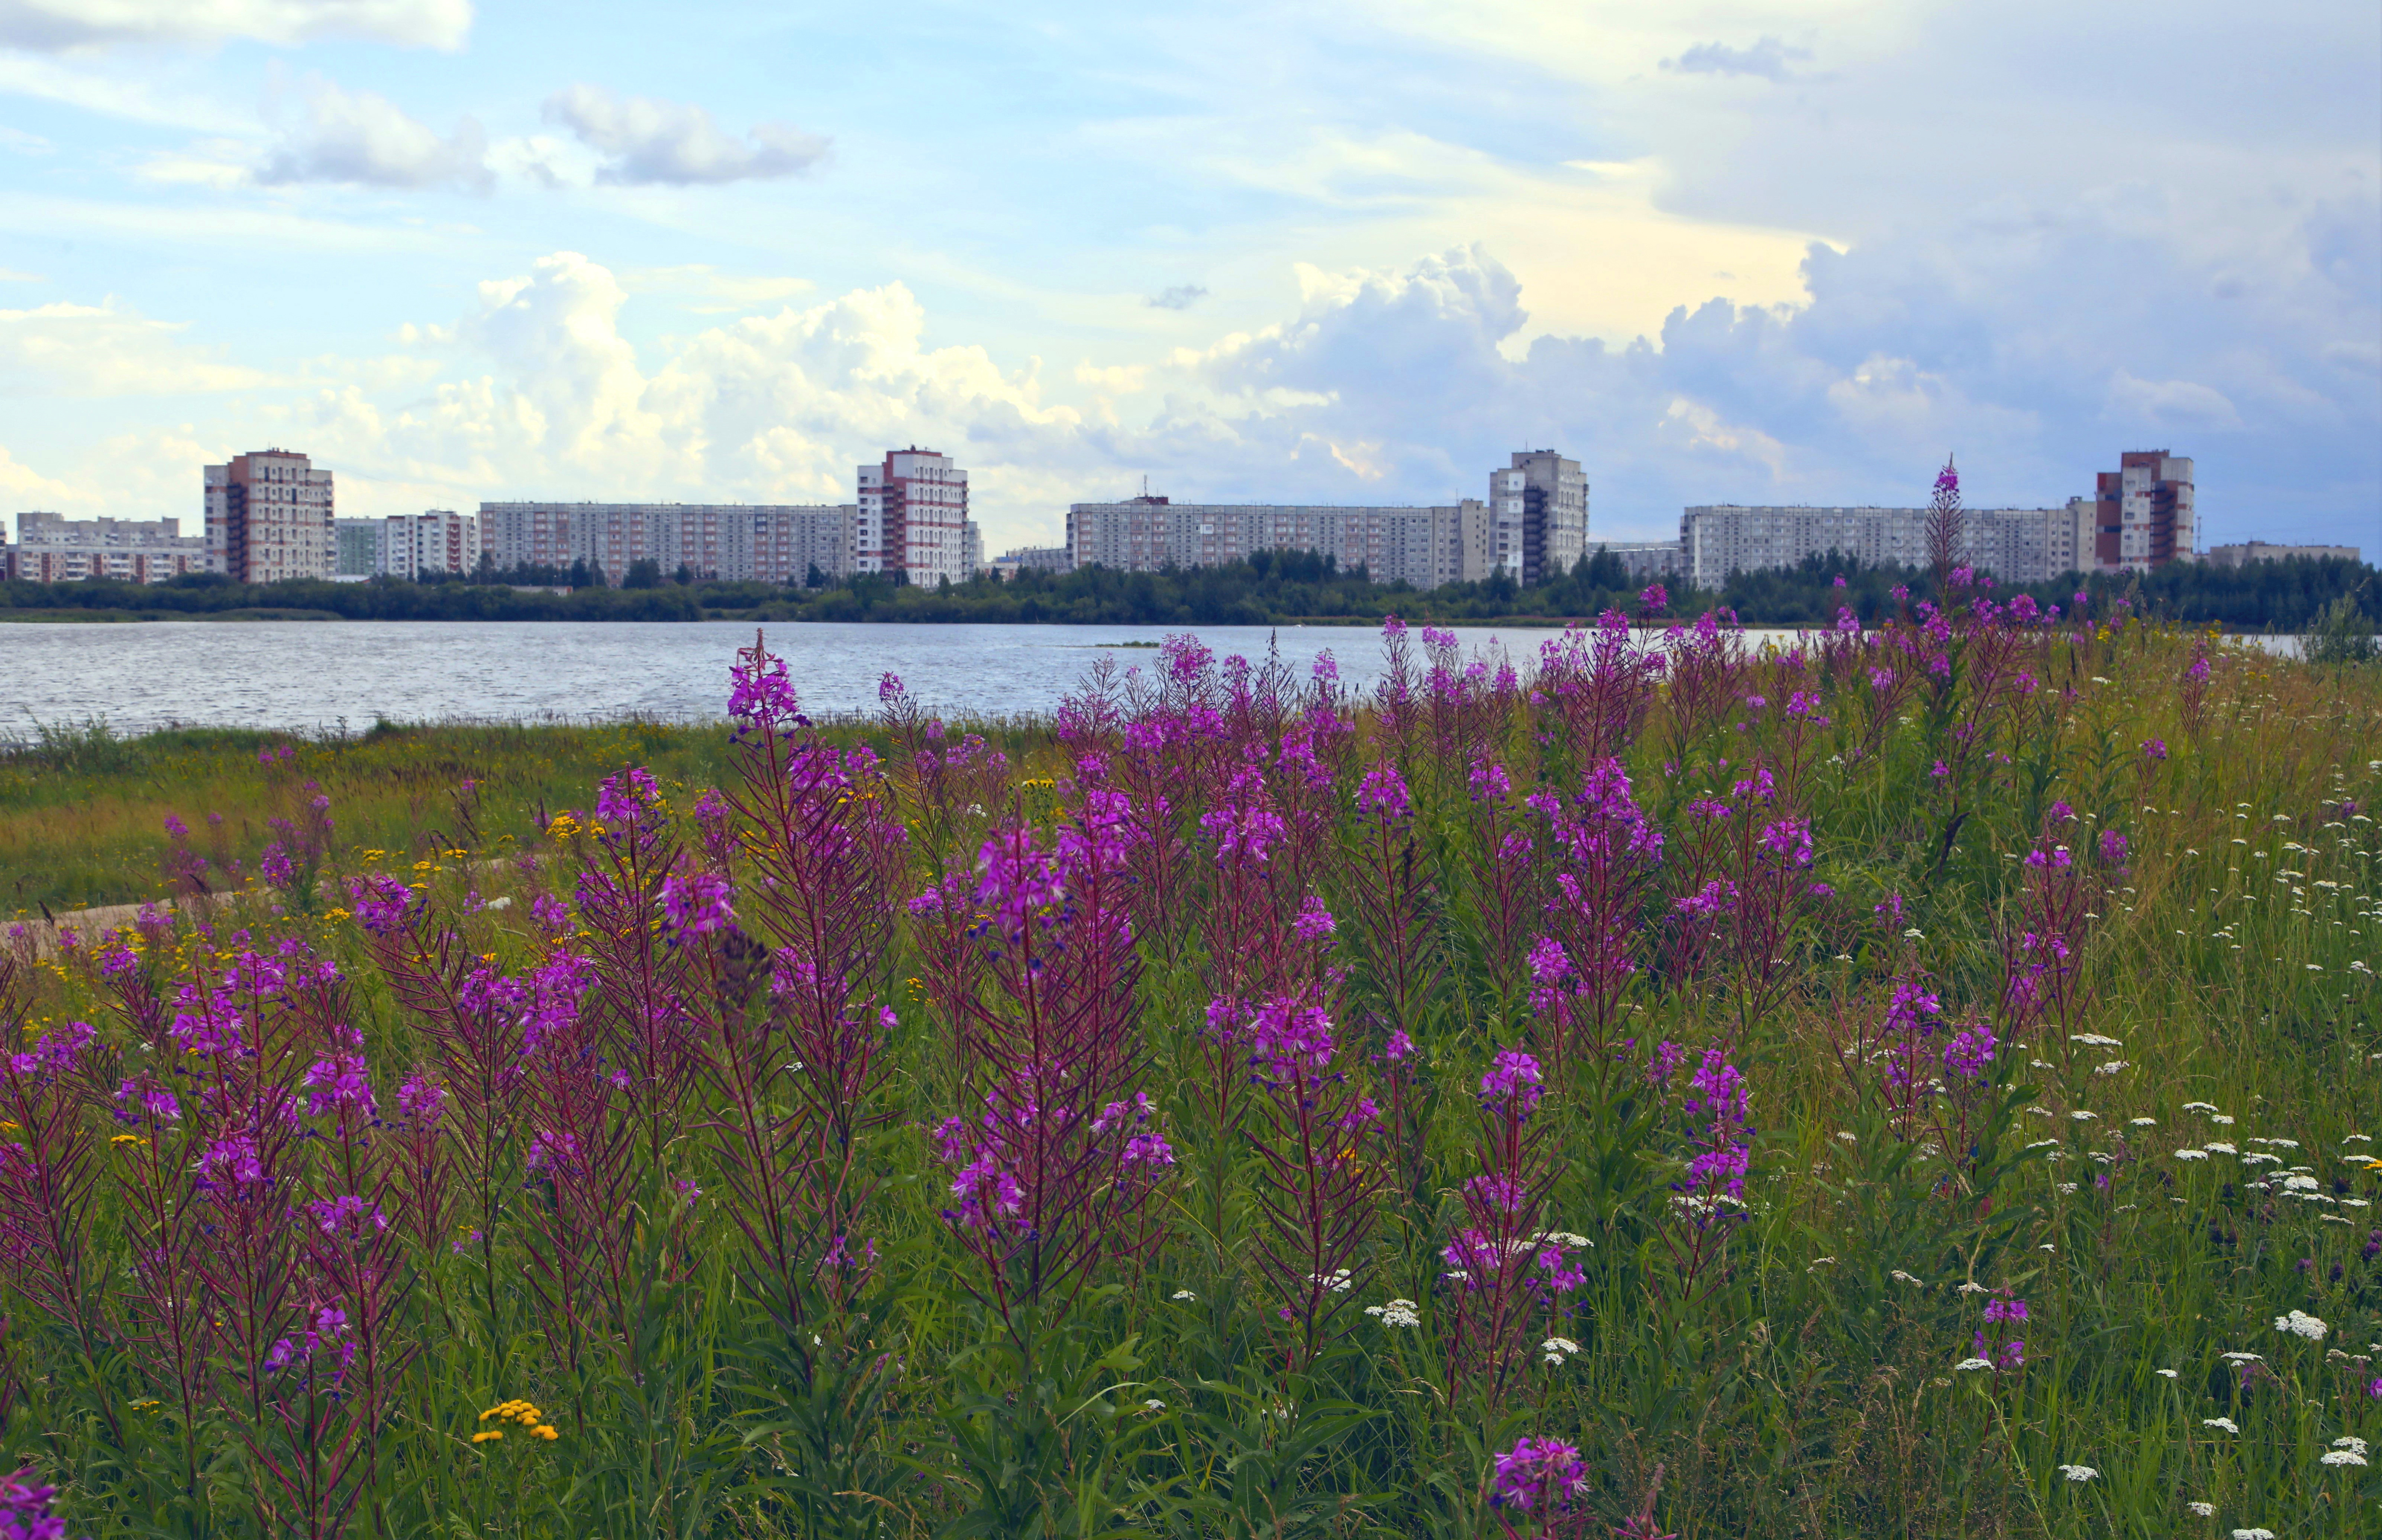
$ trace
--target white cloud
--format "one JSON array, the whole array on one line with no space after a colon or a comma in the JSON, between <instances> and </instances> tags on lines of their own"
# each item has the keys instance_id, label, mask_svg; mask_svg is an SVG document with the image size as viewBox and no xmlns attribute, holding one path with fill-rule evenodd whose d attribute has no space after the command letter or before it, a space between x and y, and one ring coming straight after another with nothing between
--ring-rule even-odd
<instances>
[{"instance_id":1,"label":"white cloud","mask_svg":"<svg viewBox=\"0 0 2382 1540\"><path fill-rule=\"evenodd\" d=\"M1177 311L1187 310L1209 294L1209 289L1195 284L1182 284L1169 287L1148 297L1145 302L1148 307Z\"/></svg>"},{"instance_id":2,"label":"white cloud","mask_svg":"<svg viewBox=\"0 0 2382 1540\"><path fill-rule=\"evenodd\" d=\"M41 275L0 267L0 282L39 282L43 281Z\"/></svg>"},{"instance_id":3,"label":"white cloud","mask_svg":"<svg viewBox=\"0 0 2382 1540\"><path fill-rule=\"evenodd\" d=\"M287 44L323 39L355 39L451 50L462 46L473 17L473 0L0 0L0 45L36 51L61 51L114 45L166 43L210 44L239 38Z\"/></svg>"},{"instance_id":4,"label":"white cloud","mask_svg":"<svg viewBox=\"0 0 2382 1540\"><path fill-rule=\"evenodd\" d=\"M599 87L579 83L549 98L544 108L546 120L569 128L585 144L609 158L598 174L599 181L630 184L699 185L791 176L809 170L827 156L830 141L783 123L757 124L742 141L721 130L704 108L643 97L619 98Z\"/></svg>"},{"instance_id":5,"label":"white cloud","mask_svg":"<svg viewBox=\"0 0 2382 1540\"><path fill-rule=\"evenodd\" d=\"M179 340L187 324L153 321L110 301L94 306L60 302L25 310L0 310L0 394L80 397L195 394L243 389L271 383L268 376L246 367L223 363Z\"/></svg>"},{"instance_id":6,"label":"white cloud","mask_svg":"<svg viewBox=\"0 0 2382 1540\"><path fill-rule=\"evenodd\" d=\"M260 183L339 182L385 187L417 188L450 183L485 192L492 184L485 135L473 118L463 116L451 138L444 138L375 92L347 91L327 79L309 81L301 121L286 131L254 174Z\"/></svg>"}]
</instances>

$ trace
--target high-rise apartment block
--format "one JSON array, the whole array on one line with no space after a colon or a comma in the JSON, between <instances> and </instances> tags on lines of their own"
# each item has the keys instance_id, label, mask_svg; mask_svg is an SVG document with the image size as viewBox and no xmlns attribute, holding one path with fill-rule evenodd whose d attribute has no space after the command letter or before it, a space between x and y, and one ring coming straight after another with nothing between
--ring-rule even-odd
<instances>
[{"instance_id":1,"label":"high-rise apartment block","mask_svg":"<svg viewBox=\"0 0 2382 1540\"><path fill-rule=\"evenodd\" d=\"M1929 508L1859 507L1832 507L1717 506L1690 507L1682 512L1680 546L1683 572L1699 587L1717 587L1733 572L1792 568L1806 558L1835 555L1868 565L1926 566ZM2078 556L2081 507L2073 503L2058 509L1970 508L1964 512L1960 561L2008 582L2032 584L2091 565Z\"/></svg>"},{"instance_id":2,"label":"high-rise apartment block","mask_svg":"<svg viewBox=\"0 0 2382 1540\"><path fill-rule=\"evenodd\" d=\"M434 575L469 575L477 567L483 548L479 517L448 510L431 510L419 515L390 516L382 521L384 531L378 550L377 573L387 576L416 580Z\"/></svg>"},{"instance_id":3,"label":"high-rise apartment block","mask_svg":"<svg viewBox=\"0 0 2382 1540\"><path fill-rule=\"evenodd\" d=\"M1494 567L1526 586L1569 573L1587 550L1590 484L1579 464L1550 449L1513 452L1509 467L1492 471L1490 492Z\"/></svg>"},{"instance_id":4,"label":"high-rise apartment block","mask_svg":"<svg viewBox=\"0 0 2382 1540\"><path fill-rule=\"evenodd\" d=\"M976 558L969 550L968 475L945 455L914 446L888 452L881 464L857 468L858 514L854 537L854 569L863 572L905 572L912 583L931 586L942 579L960 583L973 576Z\"/></svg>"},{"instance_id":5,"label":"high-rise apartment block","mask_svg":"<svg viewBox=\"0 0 2382 1540\"><path fill-rule=\"evenodd\" d=\"M2142 571L2194 555L2196 532L2192 460L2161 450L2123 452L2118 471L2098 473L2095 504L2095 555L2098 567Z\"/></svg>"},{"instance_id":6,"label":"high-rise apartment block","mask_svg":"<svg viewBox=\"0 0 2382 1540\"><path fill-rule=\"evenodd\" d=\"M854 504L797 506L564 503L482 503L478 516L482 545L499 572L523 566L565 569L579 560L602 568L608 581L617 585L635 560L653 559L669 577L683 567L699 578L801 583L814 568L829 579L840 579L853 571L853 539L858 510Z\"/></svg>"},{"instance_id":7,"label":"high-rise apartment block","mask_svg":"<svg viewBox=\"0 0 2382 1540\"><path fill-rule=\"evenodd\" d=\"M1288 550L1332 556L1343 570L1363 565L1375 581L1429 588L1465 577L1484 561L1490 516L1478 499L1445 507L1179 504L1148 495L1120 502L1072 504L1067 519L1068 562L1075 568L1096 565L1130 571L1184 568L1244 560L1259 551Z\"/></svg>"},{"instance_id":8,"label":"high-rise apartment block","mask_svg":"<svg viewBox=\"0 0 2382 1540\"><path fill-rule=\"evenodd\" d=\"M334 519L334 557L332 576L344 580L363 580L378 575L383 569L383 545L387 532L386 519Z\"/></svg>"},{"instance_id":9,"label":"high-rise apartment block","mask_svg":"<svg viewBox=\"0 0 2382 1540\"><path fill-rule=\"evenodd\" d=\"M307 455L276 448L252 452L203 469L205 538L213 568L241 582L267 582L298 578L328 578L335 562L333 473L313 466Z\"/></svg>"},{"instance_id":10,"label":"high-rise apartment block","mask_svg":"<svg viewBox=\"0 0 2382 1540\"><path fill-rule=\"evenodd\" d=\"M177 575L210 570L206 538L181 535L177 518L141 521L104 517L77 520L55 512L33 510L16 514L17 541L6 552L5 571L9 578L45 582L106 579L137 583L158 583Z\"/></svg>"}]
</instances>

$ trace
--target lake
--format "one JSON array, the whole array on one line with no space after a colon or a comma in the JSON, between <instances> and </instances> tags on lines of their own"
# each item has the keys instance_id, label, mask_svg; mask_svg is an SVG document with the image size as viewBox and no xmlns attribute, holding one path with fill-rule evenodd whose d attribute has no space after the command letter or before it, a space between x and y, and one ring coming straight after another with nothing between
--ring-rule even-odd
<instances>
[{"instance_id":1,"label":"lake","mask_svg":"<svg viewBox=\"0 0 2382 1540\"><path fill-rule=\"evenodd\" d=\"M244 727L303 732L367 728L374 720L712 719L723 714L732 655L754 637L750 622L658 624L545 622L257 622L0 626L0 739L27 739L36 726L103 718L119 733L136 733L173 725ZM890 668L930 708L960 717L1049 712L1104 652L1127 667L1154 661L1154 644L1177 627L789 623L768 629L771 647L785 655L806 709L824 714L875 711L878 678ZM1380 636L1372 629L1216 627L1197 633L1219 654L1262 657L1271 639L1302 672L1329 649L1345 684L1365 687L1380 677ZM1527 666L1550 629L1455 628L1467 652L1502 645Z\"/></svg>"}]
</instances>

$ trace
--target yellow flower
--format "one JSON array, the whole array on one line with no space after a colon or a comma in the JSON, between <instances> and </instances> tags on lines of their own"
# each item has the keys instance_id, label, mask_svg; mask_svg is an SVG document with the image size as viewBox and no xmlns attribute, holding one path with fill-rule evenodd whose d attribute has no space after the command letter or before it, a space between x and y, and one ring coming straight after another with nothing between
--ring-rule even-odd
<instances>
[{"instance_id":1,"label":"yellow flower","mask_svg":"<svg viewBox=\"0 0 2382 1540\"><path fill-rule=\"evenodd\" d=\"M471 1440L474 1445L495 1440L500 1440L504 1436L500 1430L488 1430L473 1434Z\"/></svg>"},{"instance_id":2,"label":"yellow flower","mask_svg":"<svg viewBox=\"0 0 2382 1540\"><path fill-rule=\"evenodd\" d=\"M562 813L554 818L549 825L546 831L549 837L559 840L567 839L578 831L579 825L570 813Z\"/></svg>"},{"instance_id":3,"label":"yellow flower","mask_svg":"<svg viewBox=\"0 0 2382 1540\"><path fill-rule=\"evenodd\" d=\"M126 1133L112 1136L109 1142L112 1146L139 1145L144 1143L140 1136Z\"/></svg>"},{"instance_id":4,"label":"yellow flower","mask_svg":"<svg viewBox=\"0 0 2382 1540\"><path fill-rule=\"evenodd\" d=\"M559 1438L559 1431L549 1424L541 1424L531 1428L532 1435L552 1442Z\"/></svg>"}]
</instances>

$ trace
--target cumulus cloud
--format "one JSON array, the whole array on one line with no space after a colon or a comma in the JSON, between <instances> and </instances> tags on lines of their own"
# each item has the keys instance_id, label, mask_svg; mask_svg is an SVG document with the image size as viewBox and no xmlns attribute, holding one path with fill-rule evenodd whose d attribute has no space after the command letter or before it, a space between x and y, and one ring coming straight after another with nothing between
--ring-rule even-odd
<instances>
[{"instance_id":1,"label":"cumulus cloud","mask_svg":"<svg viewBox=\"0 0 2382 1540\"><path fill-rule=\"evenodd\" d=\"M565 128L608 160L597 176L605 183L695 185L785 177L805 172L825 159L830 141L783 123L763 123L739 140L719 128L705 108L642 97L620 98L598 87L581 83L557 93L545 104L546 119Z\"/></svg>"},{"instance_id":2,"label":"cumulus cloud","mask_svg":"<svg viewBox=\"0 0 2382 1540\"><path fill-rule=\"evenodd\" d=\"M301 121L288 130L255 171L255 180L269 185L312 182L336 182L385 187L417 188L450 183L484 192L492 185L485 134L469 116L460 120L454 135L446 139L377 93L347 91L325 79L309 83Z\"/></svg>"},{"instance_id":3,"label":"cumulus cloud","mask_svg":"<svg viewBox=\"0 0 2382 1540\"><path fill-rule=\"evenodd\" d=\"M1192 283L1169 287L1148 298L1145 302L1148 307L1175 311L1185 311L1209 295L1209 289Z\"/></svg>"},{"instance_id":4,"label":"cumulus cloud","mask_svg":"<svg viewBox=\"0 0 2382 1540\"><path fill-rule=\"evenodd\" d=\"M240 38L284 44L324 39L354 39L454 50L464 43L473 17L473 0L0 0L0 46L48 52L158 43L210 44Z\"/></svg>"},{"instance_id":5,"label":"cumulus cloud","mask_svg":"<svg viewBox=\"0 0 2382 1540\"><path fill-rule=\"evenodd\" d=\"M1789 78L1790 61L1808 61L1812 55L1809 49L1788 45L1774 35L1764 35L1750 47L1737 49L1716 42L1691 46L1676 57L1662 61L1663 68L1684 73L1752 76L1781 83Z\"/></svg>"},{"instance_id":6,"label":"cumulus cloud","mask_svg":"<svg viewBox=\"0 0 2382 1540\"><path fill-rule=\"evenodd\" d=\"M0 310L0 395L103 397L193 394L241 389L269 383L266 375L247 367L224 363L180 340L184 324L151 320L110 300L95 307L64 302L20 310Z\"/></svg>"}]
</instances>

